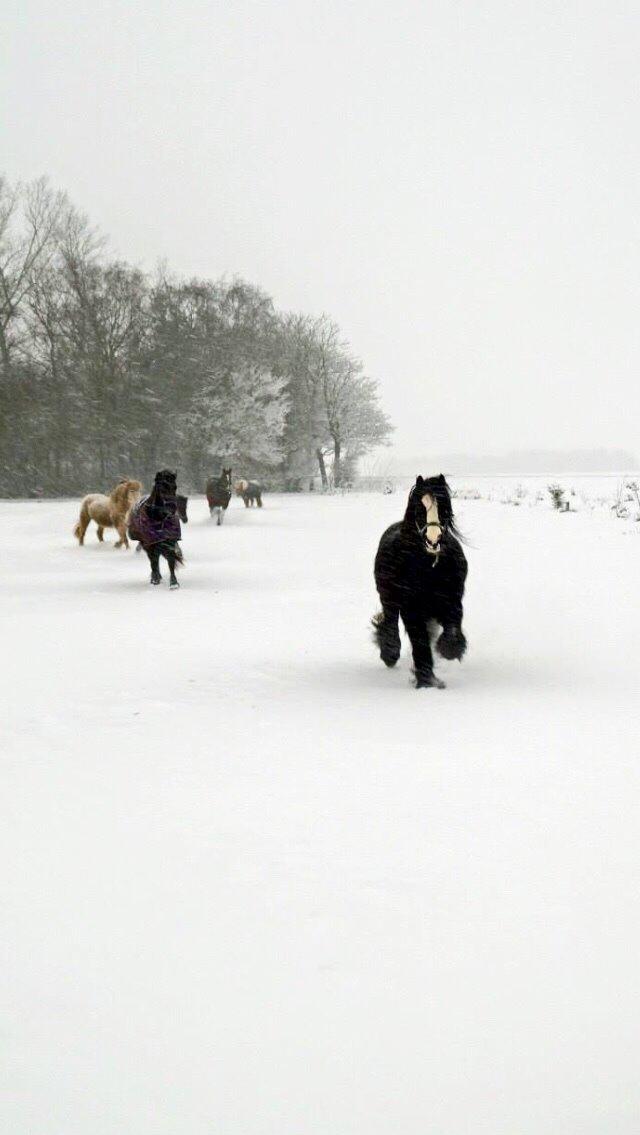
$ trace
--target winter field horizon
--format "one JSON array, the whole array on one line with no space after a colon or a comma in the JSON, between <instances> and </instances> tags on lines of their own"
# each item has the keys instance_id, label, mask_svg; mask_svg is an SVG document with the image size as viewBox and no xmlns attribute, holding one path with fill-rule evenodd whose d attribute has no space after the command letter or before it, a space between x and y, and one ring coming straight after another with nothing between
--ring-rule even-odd
<instances>
[{"instance_id":1,"label":"winter field horizon","mask_svg":"<svg viewBox=\"0 0 640 1135\"><path fill-rule=\"evenodd\" d=\"M0 516L12 539L0 583L0 611L6 631L3 891L12 944L3 976L5 1081L0 1126L14 1135L210 1135L464 1135L636 1135L640 1106L637 1067L638 854L637 674L640 663L640 614L635 600L640 531L632 490L621 501L615 477L571 477L562 486L570 511L555 509L544 478L452 478L456 516L467 541L466 659L436 665L448 689L414 690L406 638L396 670L384 669L371 642L369 620L377 608L371 563L380 532L405 511L406 491L266 495L262 511L232 501L224 527L212 525L203 496L190 499L180 591L149 587L147 557L97 542L93 526L82 549L72 538L78 500L1 501Z\"/></svg>"}]
</instances>

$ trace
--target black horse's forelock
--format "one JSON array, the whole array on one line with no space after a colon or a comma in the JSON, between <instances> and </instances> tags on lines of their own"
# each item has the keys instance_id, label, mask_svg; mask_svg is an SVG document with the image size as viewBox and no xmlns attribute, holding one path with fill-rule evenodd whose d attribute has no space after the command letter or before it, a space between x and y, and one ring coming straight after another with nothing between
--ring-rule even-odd
<instances>
[{"instance_id":1,"label":"black horse's forelock","mask_svg":"<svg viewBox=\"0 0 640 1135\"><path fill-rule=\"evenodd\" d=\"M456 523L453 510L451 489L445 477L441 474L437 476L422 478L418 478L410 490L405 518L410 523L415 523L416 519L415 514L418 507L426 514L426 511L422 503L421 496L428 492L435 498L439 508L440 518L444 523L444 527L457 539L462 543L466 543Z\"/></svg>"},{"instance_id":2,"label":"black horse's forelock","mask_svg":"<svg viewBox=\"0 0 640 1135\"><path fill-rule=\"evenodd\" d=\"M170 485L177 486L177 472L167 469L156 472L154 480L154 484L159 485Z\"/></svg>"}]
</instances>

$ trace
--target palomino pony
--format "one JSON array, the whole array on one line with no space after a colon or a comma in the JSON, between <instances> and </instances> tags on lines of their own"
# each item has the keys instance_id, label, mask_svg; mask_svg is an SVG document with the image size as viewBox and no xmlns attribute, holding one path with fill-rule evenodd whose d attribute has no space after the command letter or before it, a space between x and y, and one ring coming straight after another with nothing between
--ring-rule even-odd
<instances>
[{"instance_id":1,"label":"palomino pony","mask_svg":"<svg viewBox=\"0 0 640 1135\"><path fill-rule=\"evenodd\" d=\"M176 563L185 563L179 543L181 535L180 519L181 513L179 499L183 502L184 519L186 520L186 498L177 498L177 475L169 470L162 470L155 475L153 491L138 503L132 511L129 526L129 535L141 544L148 556L152 568L150 581L152 585L159 585L162 578L159 567L160 557L164 556L168 563L170 574L170 588L175 589L179 587L175 572Z\"/></svg>"},{"instance_id":2,"label":"palomino pony","mask_svg":"<svg viewBox=\"0 0 640 1135\"><path fill-rule=\"evenodd\" d=\"M221 525L232 494L232 483L231 479L232 469L223 467L220 477L208 479L206 487L206 494L211 517L215 512L217 519L217 525Z\"/></svg>"},{"instance_id":3,"label":"palomino pony","mask_svg":"<svg viewBox=\"0 0 640 1135\"><path fill-rule=\"evenodd\" d=\"M462 630L464 586L467 574L467 564L453 516L450 491L444 475L424 479L419 475L410 493L404 519L388 528L381 538L375 561L375 581L383 608L373 619L374 633L381 659L389 667L394 666L400 655L401 646L397 620L401 617L411 642L417 687L444 687L444 683L434 675L430 636L431 625L435 623L443 627L435 647L444 658L461 660L468 646Z\"/></svg>"},{"instance_id":4,"label":"palomino pony","mask_svg":"<svg viewBox=\"0 0 640 1135\"><path fill-rule=\"evenodd\" d=\"M243 479L236 482L235 487L236 495L242 497L245 507L249 507L256 503L260 509L262 506L262 486L256 481L248 481Z\"/></svg>"},{"instance_id":5,"label":"palomino pony","mask_svg":"<svg viewBox=\"0 0 640 1135\"><path fill-rule=\"evenodd\" d=\"M96 523L98 540L103 542L103 532L106 527L116 528L120 538L115 545L116 549L122 546L129 547L127 536L127 523L130 510L139 498L142 487L140 481L122 478L108 497L102 494L89 494L81 501L80 516L74 530L74 534L82 547L87 528L92 519Z\"/></svg>"}]
</instances>

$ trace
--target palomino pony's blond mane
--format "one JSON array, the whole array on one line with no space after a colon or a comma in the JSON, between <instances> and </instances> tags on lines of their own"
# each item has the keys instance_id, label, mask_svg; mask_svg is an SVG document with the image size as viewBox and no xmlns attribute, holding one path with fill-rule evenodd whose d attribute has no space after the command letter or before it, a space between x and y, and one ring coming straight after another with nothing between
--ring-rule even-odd
<instances>
[{"instance_id":1,"label":"palomino pony's blond mane","mask_svg":"<svg viewBox=\"0 0 640 1135\"><path fill-rule=\"evenodd\" d=\"M135 501L141 490L142 486L139 481L122 478L114 488L110 494L110 498L119 511L123 509L128 511Z\"/></svg>"}]
</instances>

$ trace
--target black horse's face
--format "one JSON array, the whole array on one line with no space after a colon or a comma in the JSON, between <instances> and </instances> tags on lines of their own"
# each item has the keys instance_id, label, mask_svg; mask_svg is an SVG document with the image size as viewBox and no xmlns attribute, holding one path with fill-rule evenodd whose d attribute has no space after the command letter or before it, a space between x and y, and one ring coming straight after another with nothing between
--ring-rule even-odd
<instances>
[{"instance_id":1,"label":"black horse's face","mask_svg":"<svg viewBox=\"0 0 640 1135\"><path fill-rule=\"evenodd\" d=\"M155 487L165 496L176 496L177 488L177 477L176 473L170 470L161 470L156 474L154 482Z\"/></svg>"},{"instance_id":2,"label":"black horse's face","mask_svg":"<svg viewBox=\"0 0 640 1135\"><path fill-rule=\"evenodd\" d=\"M428 551L437 551L440 545L442 534L453 524L453 514L450 490L444 475L425 478L419 475L410 493L407 512L419 533L424 536Z\"/></svg>"},{"instance_id":3,"label":"black horse's face","mask_svg":"<svg viewBox=\"0 0 640 1135\"><path fill-rule=\"evenodd\" d=\"M222 480L224 484L227 488L231 488L232 472L232 467L226 468L223 467L222 472Z\"/></svg>"}]
</instances>

